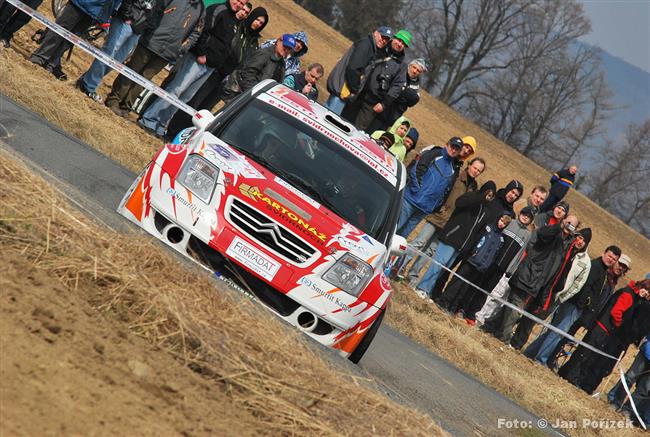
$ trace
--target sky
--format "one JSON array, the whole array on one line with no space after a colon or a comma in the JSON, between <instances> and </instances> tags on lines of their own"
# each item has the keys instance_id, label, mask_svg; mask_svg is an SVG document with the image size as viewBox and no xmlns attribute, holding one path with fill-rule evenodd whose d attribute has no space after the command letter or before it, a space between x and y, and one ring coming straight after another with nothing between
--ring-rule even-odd
<instances>
[{"instance_id":1,"label":"sky","mask_svg":"<svg viewBox=\"0 0 650 437\"><path fill-rule=\"evenodd\" d=\"M613 55L620 58L650 73L650 0L581 0L584 9L592 24L592 32L581 39L585 42L598 46Z\"/></svg>"}]
</instances>

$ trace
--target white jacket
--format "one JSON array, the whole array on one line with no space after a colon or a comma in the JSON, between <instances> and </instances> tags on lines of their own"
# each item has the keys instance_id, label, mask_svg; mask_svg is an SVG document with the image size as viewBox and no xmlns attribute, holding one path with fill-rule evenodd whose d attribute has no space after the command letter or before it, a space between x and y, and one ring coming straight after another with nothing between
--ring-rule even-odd
<instances>
[{"instance_id":1,"label":"white jacket","mask_svg":"<svg viewBox=\"0 0 650 437\"><path fill-rule=\"evenodd\" d=\"M586 248L585 251L576 254L572 263L571 268L567 276L563 289L556 294L556 303L563 303L578 293L585 284L590 271L591 263Z\"/></svg>"}]
</instances>

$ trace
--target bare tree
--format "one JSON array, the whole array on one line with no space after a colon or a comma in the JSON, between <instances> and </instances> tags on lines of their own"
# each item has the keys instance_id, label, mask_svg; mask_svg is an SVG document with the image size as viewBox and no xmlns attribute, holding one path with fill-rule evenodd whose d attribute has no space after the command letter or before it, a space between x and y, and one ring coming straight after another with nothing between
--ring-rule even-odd
<instances>
[{"instance_id":1,"label":"bare tree","mask_svg":"<svg viewBox=\"0 0 650 437\"><path fill-rule=\"evenodd\" d=\"M458 0L440 0L433 2L410 0L402 10L402 23L408 23L408 28L413 30L417 40L416 51L423 54L430 61L431 67L424 86L434 90L440 100L454 106L465 97L459 94L462 88L492 70L507 68L509 63L499 53L512 44L514 31L521 23L519 16L533 3L529 1L507 0L474 0L470 1Z\"/></svg>"},{"instance_id":2,"label":"bare tree","mask_svg":"<svg viewBox=\"0 0 650 437\"><path fill-rule=\"evenodd\" d=\"M587 183L589 196L600 205L615 213L626 223L636 228L646 236L650 238L650 185L647 180L650 169L650 119L638 125L633 124L628 127L622 148L604 147L601 165L588 178Z\"/></svg>"}]
</instances>

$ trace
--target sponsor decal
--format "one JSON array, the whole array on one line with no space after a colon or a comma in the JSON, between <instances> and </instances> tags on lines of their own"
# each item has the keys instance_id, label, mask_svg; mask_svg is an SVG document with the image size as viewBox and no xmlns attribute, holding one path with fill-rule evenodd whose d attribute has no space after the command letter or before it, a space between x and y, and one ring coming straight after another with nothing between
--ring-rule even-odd
<instances>
[{"instance_id":1,"label":"sponsor decal","mask_svg":"<svg viewBox=\"0 0 650 437\"><path fill-rule=\"evenodd\" d=\"M236 154L235 152L220 144L212 143L214 144L208 144L208 147L202 152L206 157L218 165L223 171L234 174L237 174L250 179L263 179L264 177L260 172L242 157Z\"/></svg>"},{"instance_id":2,"label":"sponsor decal","mask_svg":"<svg viewBox=\"0 0 650 437\"><path fill-rule=\"evenodd\" d=\"M338 244L347 249L355 252L363 256L369 255L367 249L357 242L339 235L338 235L333 238Z\"/></svg>"},{"instance_id":3,"label":"sponsor decal","mask_svg":"<svg viewBox=\"0 0 650 437\"><path fill-rule=\"evenodd\" d=\"M171 195L174 198L181 204L188 208L192 213L198 215L196 216L203 217L203 210L198 206L181 196L179 192L171 187L167 189L167 193Z\"/></svg>"},{"instance_id":4,"label":"sponsor decal","mask_svg":"<svg viewBox=\"0 0 650 437\"><path fill-rule=\"evenodd\" d=\"M226 254L230 256L261 276L268 281L272 280L280 267L280 263L279 263L265 255L265 254L239 237L235 237L226 251Z\"/></svg>"},{"instance_id":5,"label":"sponsor decal","mask_svg":"<svg viewBox=\"0 0 650 437\"><path fill-rule=\"evenodd\" d=\"M277 96L290 105L296 107L301 110L310 114L315 115L314 109L311 101L304 95L288 88L283 88L279 87L275 89L270 93Z\"/></svg>"},{"instance_id":6,"label":"sponsor decal","mask_svg":"<svg viewBox=\"0 0 650 437\"><path fill-rule=\"evenodd\" d=\"M171 143L173 144L169 144L166 146L170 154L177 154L183 152L186 148L184 145L180 144L175 144Z\"/></svg>"},{"instance_id":7,"label":"sponsor decal","mask_svg":"<svg viewBox=\"0 0 650 437\"><path fill-rule=\"evenodd\" d=\"M389 280L387 276L382 272L380 275L380 282L381 286L384 290L389 291L391 290L391 285Z\"/></svg>"},{"instance_id":8,"label":"sponsor decal","mask_svg":"<svg viewBox=\"0 0 650 437\"><path fill-rule=\"evenodd\" d=\"M238 188L242 194L256 201L261 201L265 203L268 210L272 212L279 217L285 222L304 234L311 237L320 244L324 244L327 240L327 235L319 231L305 219L275 200L260 191L257 187L253 187L245 183L241 183Z\"/></svg>"},{"instance_id":9,"label":"sponsor decal","mask_svg":"<svg viewBox=\"0 0 650 437\"><path fill-rule=\"evenodd\" d=\"M221 145L219 144L210 144L209 146L217 153L224 158L228 160L236 160L237 158L232 152Z\"/></svg>"},{"instance_id":10,"label":"sponsor decal","mask_svg":"<svg viewBox=\"0 0 650 437\"><path fill-rule=\"evenodd\" d=\"M334 292L341 291L338 289L334 289L328 292L320 288L315 282L305 276L299 279L298 283L306 287L310 290L314 291L318 295L324 298L333 303L344 311L347 312L351 312L351 307L341 301L338 297L334 295Z\"/></svg>"},{"instance_id":11,"label":"sponsor decal","mask_svg":"<svg viewBox=\"0 0 650 437\"><path fill-rule=\"evenodd\" d=\"M274 181L276 182L295 194L299 197L304 200L316 209L320 208L320 204L304 193L289 183L280 178L276 176Z\"/></svg>"}]
</instances>

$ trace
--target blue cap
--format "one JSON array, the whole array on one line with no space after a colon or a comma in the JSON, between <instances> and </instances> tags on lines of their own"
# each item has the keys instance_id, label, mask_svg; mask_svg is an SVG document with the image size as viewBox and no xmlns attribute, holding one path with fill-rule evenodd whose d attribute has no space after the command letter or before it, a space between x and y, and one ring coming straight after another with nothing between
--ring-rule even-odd
<instances>
[{"instance_id":1,"label":"blue cap","mask_svg":"<svg viewBox=\"0 0 650 437\"><path fill-rule=\"evenodd\" d=\"M381 35L385 37L391 38L395 35L394 34L391 28L387 26L382 26L377 29L377 32Z\"/></svg>"},{"instance_id":2,"label":"blue cap","mask_svg":"<svg viewBox=\"0 0 650 437\"><path fill-rule=\"evenodd\" d=\"M282 37L282 43L284 46L293 50L296 46L296 40L293 34L283 34Z\"/></svg>"}]
</instances>

